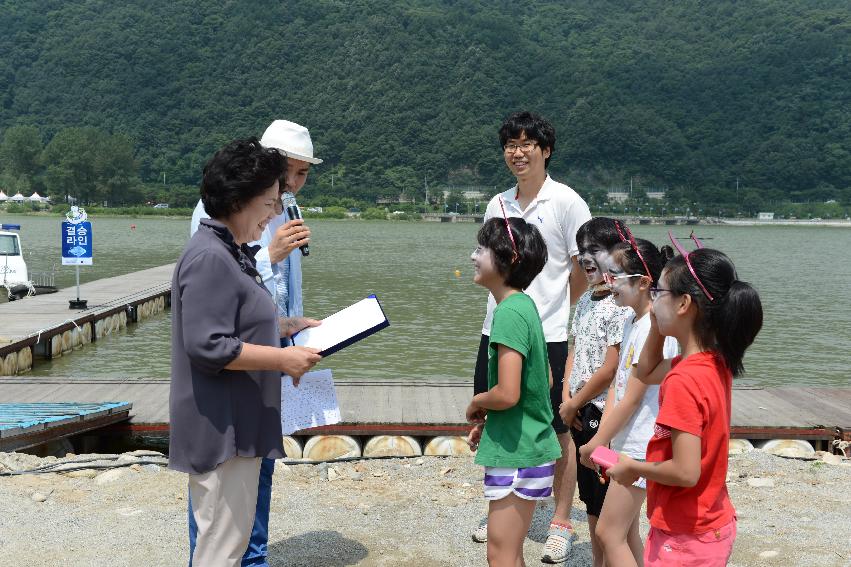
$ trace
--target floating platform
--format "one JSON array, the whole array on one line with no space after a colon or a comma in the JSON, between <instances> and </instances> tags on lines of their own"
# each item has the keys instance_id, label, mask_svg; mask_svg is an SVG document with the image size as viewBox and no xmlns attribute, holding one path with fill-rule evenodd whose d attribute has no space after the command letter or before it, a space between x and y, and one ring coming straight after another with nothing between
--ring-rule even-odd
<instances>
[{"instance_id":1,"label":"floating platform","mask_svg":"<svg viewBox=\"0 0 851 567\"><path fill-rule=\"evenodd\" d=\"M33 403L0 403L0 451L7 452L33 447L54 440L91 431L129 419L129 414L133 403L123 402L76 403L66 402L35 402Z\"/></svg>"},{"instance_id":2,"label":"floating platform","mask_svg":"<svg viewBox=\"0 0 851 567\"><path fill-rule=\"evenodd\" d=\"M170 305L171 280L174 263L119 276L98 280L80 285L80 297L88 301L89 308L82 310L69 310L69 301L76 298L76 287L65 288L49 295L39 295L12 302L0 304L0 375L11 375L31 369L39 358L50 359L62 356L82 346L125 327L128 322L134 322L164 310Z\"/></svg>"},{"instance_id":3,"label":"floating platform","mask_svg":"<svg viewBox=\"0 0 851 567\"><path fill-rule=\"evenodd\" d=\"M336 379L336 387L342 423L298 431L294 436L339 435L370 437L391 435L427 438L464 435L470 430L463 416L472 394L471 381L455 380L360 380ZM803 439L814 443L817 449L830 450L833 440L851 440L851 388L785 388L734 388L731 437L745 439ZM134 405L129 421L108 427L105 431L112 435L167 438L169 427L168 403L169 383L168 379L89 379L0 377L0 402L58 402L70 400L81 402L115 399L129 400Z\"/></svg>"}]
</instances>

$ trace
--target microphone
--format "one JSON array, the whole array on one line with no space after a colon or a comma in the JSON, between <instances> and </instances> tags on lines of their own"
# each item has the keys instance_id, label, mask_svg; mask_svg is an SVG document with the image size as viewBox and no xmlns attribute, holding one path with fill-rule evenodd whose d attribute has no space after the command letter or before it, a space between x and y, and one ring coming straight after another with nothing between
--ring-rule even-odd
<instances>
[{"instance_id":1,"label":"microphone","mask_svg":"<svg viewBox=\"0 0 851 567\"><path fill-rule=\"evenodd\" d=\"M294 195L290 192L284 192L281 197L283 205L290 220L302 219L302 216ZM299 247L302 255L306 257L309 256L309 245L306 244Z\"/></svg>"}]
</instances>

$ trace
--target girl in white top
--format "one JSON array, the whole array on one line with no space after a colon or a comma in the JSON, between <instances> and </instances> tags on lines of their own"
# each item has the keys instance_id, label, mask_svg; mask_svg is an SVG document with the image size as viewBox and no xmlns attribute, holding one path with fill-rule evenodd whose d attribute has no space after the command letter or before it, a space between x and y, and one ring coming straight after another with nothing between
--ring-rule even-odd
<instances>
[{"instance_id":1,"label":"girl in white top","mask_svg":"<svg viewBox=\"0 0 851 567\"><path fill-rule=\"evenodd\" d=\"M598 432L587 444L580 448L581 464L591 468L597 468L590 460L590 453L599 446L610 444L615 451L622 452L635 459L644 460L647 445L653 433L658 410L658 386L647 386L635 377L635 367L650 329L650 289L657 281L664 265L673 254L673 250L666 245L660 252L650 241L635 239L624 225L622 233L624 241L612 248L608 271L603 278L612 290L612 296L617 306L633 308L635 315L626 319L615 379L609 389L604 412ZM603 548L606 565L631 566L642 565L643 546L639 531L639 514L646 495L644 478L630 486L614 483L610 484L596 528L596 535ZM665 342L665 358L671 358L677 354L677 342L672 339Z\"/></svg>"}]
</instances>

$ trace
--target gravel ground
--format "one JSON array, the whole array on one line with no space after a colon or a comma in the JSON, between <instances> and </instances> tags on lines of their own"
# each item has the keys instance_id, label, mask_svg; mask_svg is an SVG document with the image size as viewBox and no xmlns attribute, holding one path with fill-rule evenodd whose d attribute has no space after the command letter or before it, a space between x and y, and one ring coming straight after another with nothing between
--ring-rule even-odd
<instances>
[{"instance_id":1,"label":"gravel ground","mask_svg":"<svg viewBox=\"0 0 851 567\"><path fill-rule=\"evenodd\" d=\"M428 458L372 460L320 465L279 463L274 479L271 526L270 565L275 566L468 566L485 565L485 545L471 542L470 532L485 515L486 506L481 496L482 469L469 458ZM186 532L186 476L152 465L136 465L116 471L72 473L0 477L0 566L183 566L188 552ZM730 457L729 489L739 516L739 531L731 566L851 566L851 464L787 459L756 451ZM552 504L539 505L524 549L527 565L539 565ZM579 536L568 566L590 565L590 545L584 511L577 499L572 516ZM22 454L0 454L0 471L41 466L56 461Z\"/></svg>"}]
</instances>

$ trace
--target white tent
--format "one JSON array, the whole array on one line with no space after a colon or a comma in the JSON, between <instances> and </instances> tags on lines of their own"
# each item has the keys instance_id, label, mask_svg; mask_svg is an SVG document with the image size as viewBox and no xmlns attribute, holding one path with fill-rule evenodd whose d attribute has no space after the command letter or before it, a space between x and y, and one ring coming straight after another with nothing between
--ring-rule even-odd
<instances>
[{"instance_id":1,"label":"white tent","mask_svg":"<svg viewBox=\"0 0 851 567\"><path fill-rule=\"evenodd\" d=\"M6 201L8 200L8 196L1 190L0 191L0 201Z\"/></svg>"},{"instance_id":2,"label":"white tent","mask_svg":"<svg viewBox=\"0 0 851 567\"><path fill-rule=\"evenodd\" d=\"M19 192L14 195L14 196L10 198L11 201L18 202L24 202L26 198Z\"/></svg>"},{"instance_id":3,"label":"white tent","mask_svg":"<svg viewBox=\"0 0 851 567\"><path fill-rule=\"evenodd\" d=\"M37 192L34 192L28 199L29 201L34 202L43 202L45 199L40 196Z\"/></svg>"}]
</instances>

